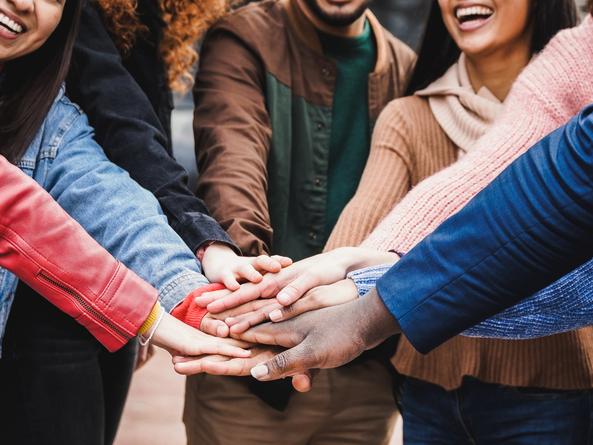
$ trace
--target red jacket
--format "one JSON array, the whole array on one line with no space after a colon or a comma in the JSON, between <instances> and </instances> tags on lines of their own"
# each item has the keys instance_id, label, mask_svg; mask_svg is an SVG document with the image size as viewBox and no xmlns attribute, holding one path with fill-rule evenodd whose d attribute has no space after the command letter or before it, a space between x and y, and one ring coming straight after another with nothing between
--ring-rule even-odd
<instances>
[{"instance_id":1,"label":"red jacket","mask_svg":"<svg viewBox=\"0 0 593 445\"><path fill-rule=\"evenodd\" d=\"M118 350L134 336L148 316L157 299L157 291L115 259L95 241L38 184L0 155L0 267L8 269L58 308L74 318L81 324L110 351Z\"/></svg>"}]
</instances>

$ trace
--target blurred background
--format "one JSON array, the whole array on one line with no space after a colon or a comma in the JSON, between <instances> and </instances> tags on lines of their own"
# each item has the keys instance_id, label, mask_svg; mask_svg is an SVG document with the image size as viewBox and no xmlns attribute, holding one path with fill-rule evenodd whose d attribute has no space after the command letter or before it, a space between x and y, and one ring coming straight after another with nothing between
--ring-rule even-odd
<instances>
[{"instance_id":1,"label":"blurred background","mask_svg":"<svg viewBox=\"0 0 593 445\"><path fill-rule=\"evenodd\" d=\"M156 354L149 363L135 374L117 439L115 445L182 445L186 443L184 428L181 420L184 396L184 378L173 373L169 354L159 349ZM375 0L370 7L386 28L414 49L418 48L424 31L424 27L431 0ZM173 114L173 145L175 158L188 170L192 189L197 178L192 128L193 102L191 96L176 97L176 109ZM399 424L392 445L401 444L401 424ZM576 0L579 6L585 5L586 0Z\"/></svg>"}]
</instances>

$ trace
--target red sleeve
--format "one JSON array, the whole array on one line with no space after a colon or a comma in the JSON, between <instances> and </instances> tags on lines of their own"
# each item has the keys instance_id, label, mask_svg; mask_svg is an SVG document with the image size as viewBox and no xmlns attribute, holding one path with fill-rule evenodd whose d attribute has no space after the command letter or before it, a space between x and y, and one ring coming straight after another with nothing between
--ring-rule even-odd
<instances>
[{"instance_id":1,"label":"red sleeve","mask_svg":"<svg viewBox=\"0 0 593 445\"><path fill-rule=\"evenodd\" d=\"M193 291L185 297L185 298L179 305L175 307L171 313L174 317L187 324L199 330L200 328L202 320L208 312L206 308L202 308L195 303L195 298L207 292L216 291L225 289L224 285L218 283L214 283L199 288Z\"/></svg>"}]
</instances>

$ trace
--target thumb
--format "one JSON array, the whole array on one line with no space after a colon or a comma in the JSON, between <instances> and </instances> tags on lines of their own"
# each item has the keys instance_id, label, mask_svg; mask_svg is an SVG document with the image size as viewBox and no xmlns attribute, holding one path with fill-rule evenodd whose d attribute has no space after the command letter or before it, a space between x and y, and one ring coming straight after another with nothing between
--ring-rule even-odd
<instances>
[{"instance_id":1,"label":"thumb","mask_svg":"<svg viewBox=\"0 0 593 445\"><path fill-rule=\"evenodd\" d=\"M287 350L275 356L270 360L251 369L251 375L256 379L262 381L267 381L279 379L297 374L304 374L310 369L316 367L314 355L310 353L312 352L309 348L302 343L295 347Z\"/></svg>"},{"instance_id":2,"label":"thumb","mask_svg":"<svg viewBox=\"0 0 593 445\"><path fill-rule=\"evenodd\" d=\"M294 280L277 293L276 299L279 303L285 306L292 304L313 288L321 284L319 278L309 273L305 273Z\"/></svg>"}]
</instances>

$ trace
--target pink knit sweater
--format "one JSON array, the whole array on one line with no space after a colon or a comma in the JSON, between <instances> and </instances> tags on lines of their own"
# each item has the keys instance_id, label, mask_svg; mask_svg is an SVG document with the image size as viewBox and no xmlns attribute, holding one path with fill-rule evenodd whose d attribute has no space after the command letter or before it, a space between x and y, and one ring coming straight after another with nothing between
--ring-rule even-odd
<instances>
[{"instance_id":1,"label":"pink knit sweater","mask_svg":"<svg viewBox=\"0 0 593 445\"><path fill-rule=\"evenodd\" d=\"M407 252L445 220L460 209L487 185L515 159L542 138L566 122L584 106L593 102L593 18L589 15L579 27L560 32L523 72L518 79L506 100L502 113L485 136L477 142L477 146L459 161L435 175L419 183L385 218L361 246L369 248Z\"/></svg>"}]
</instances>

